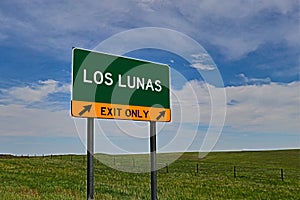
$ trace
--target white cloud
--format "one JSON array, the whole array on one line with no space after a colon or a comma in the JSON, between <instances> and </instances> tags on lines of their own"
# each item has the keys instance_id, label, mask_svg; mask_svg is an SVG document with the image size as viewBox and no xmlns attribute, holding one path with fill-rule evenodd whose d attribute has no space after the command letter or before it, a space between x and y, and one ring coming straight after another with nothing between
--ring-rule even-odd
<instances>
[{"instance_id":1,"label":"white cloud","mask_svg":"<svg viewBox=\"0 0 300 200\"><path fill-rule=\"evenodd\" d=\"M57 81L49 79L49 80L42 81L38 81L38 83L31 84L30 86L12 87L13 88L3 89L0 90L3 94L3 96L1 102L11 102L15 100L20 101L23 103L28 103L41 102L45 100L48 96L48 95L53 94L58 92L62 92L66 93L70 92L70 85L68 84L61 84Z\"/></svg>"},{"instance_id":2,"label":"white cloud","mask_svg":"<svg viewBox=\"0 0 300 200\"><path fill-rule=\"evenodd\" d=\"M269 84L271 83L271 79L269 77L265 78L250 78L246 76L244 75L246 74L241 73L243 74L238 74L237 77L239 77L242 81L243 83L248 84L262 85L263 84Z\"/></svg>"},{"instance_id":3,"label":"white cloud","mask_svg":"<svg viewBox=\"0 0 300 200\"><path fill-rule=\"evenodd\" d=\"M55 2L23 1L10 2L13 8L20 8L18 12L13 15L10 7L0 6L0 20L1 24L0 31L6 42L24 42L29 46L36 49L53 53L58 57L65 58L72 46L79 46L90 48L95 46L104 39L115 33L132 28L150 26L166 27L183 32L201 42L204 41L219 47L228 58L235 59L255 50L261 45L267 42L278 43L283 42L292 45L299 45L298 30L298 20L299 4L298 0L284 1L279 0L253 1L241 1L237 0L222 2L216 0L204 1L193 0L188 2L182 1L134 1L130 3L123 1L103 1L99 2L93 1L76 1L60 3ZM273 19L267 17L269 12ZM54 49L57 51L48 51Z\"/></svg>"},{"instance_id":4,"label":"white cloud","mask_svg":"<svg viewBox=\"0 0 300 200\"><path fill-rule=\"evenodd\" d=\"M264 132L269 133L299 133L300 129L300 106L299 102L300 96L300 82L294 82L287 84L272 83L265 85L251 85L231 87L226 87L227 103L228 104L227 109L225 126L237 133L241 133L245 132L250 133L260 133ZM194 81L190 83L192 87L185 86L182 90L174 91L180 102L173 102L173 109L177 110L176 107L180 105L183 106L183 110L181 114L186 115L185 122L189 122L196 123L195 116L199 111L201 124L208 124L211 118L211 101L209 93L221 94L223 88L219 88L203 83ZM198 101L196 103L193 98L196 93ZM214 109L220 109L219 105L217 104ZM178 115L180 113L175 112L174 115Z\"/></svg>"},{"instance_id":5,"label":"white cloud","mask_svg":"<svg viewBox=\"0 0 300 200\"><path fill-rule=\"evenodd\" d=\"M299 1L295 0L289 1L272 0L262 1L247 1L247 2L238 0L228 1L220 3L218 0L204 1L188 1L191 3L180 2L178 6L180 13L185 17L189 23L198 29L198 31L194 30L196 36L217 46L222 50L223 55L230 59L237 59L250 52L254 51L262 45L268 42L275 43L284 43L288 42L289 45L299 45L300 40L295 37L295 33L299 33L298 26ZM192 27L188 30L192 31Z\"/></svg>"},{"instance_id":6,"label":"white cloud","mask_svg":"<svg viewBox=\"0 0 300 200\"><path fill-rule=\"evenodd\" d=\"M300 126L299 90L300 86L300 82L294 82L289 84L283 84L271 83L267 85L251 85L232 87L226 87L227 97L227 101L223 103L228 103L226 115L226 131L236 134L239 139L240 134L263 133L271 133L276 139L276 133L299 134ZM211 94L214 93L215 98L222 94L224 88L219 88L202 82L192 81L186 84L181 90L173 90L172 99L172 123L159 124L158 129L159 137L164 137L171 133L176 135L171 137L172 141L160 141L164 144L163 149L171 150L179 147L184 149L189 143L193 141L193 137L198 133L193 130L199 121L202 126L207 126L211 120L212 114L212 109L215 109L218 116L213 117L222 117L222 103L223 102L215 103L213 108L211 106ZM21 136L56 136L79 137L76 130L69 110L51 111L47 109L37 108L29 108L23 105L10 104L8 105L0 105L0 135ZM104 131L106 137L119 137L121 143L131 138L148 138L148 123L138 123L131 121L99 120L100 126ZM79 131L83 144L85 141L85 120L78 119L83 125ZM51 85L55 81L46 81L46 83ZM183 142L180 142L183 138L187 139ZM105 150L105 146L99 148ZM204 134L202 129L199 133ZM233 149L235 144L231 144ZM180 121L184 124L179 125ZM250 148L245 145L244 148Z\"/></svg>"},{"instance_id":7,"label":"white cloud","mask_svg":"<svg viewBox=\"0 0 300 200\"><path fill-rule=\"evenodd\" d=\"M45 137L49 136L76 137L78 136L73 122L70 116L70 111L66 110L56 111L50 111L45 109L33 108L28 108L22 105L9 104L11 105L0 105L0 136L32 136Z\"/></svg>"},{"instance_id":8,"label":"white cloud","mask_svg":"<svg viewBox=\"0 0 300 200\"><path fill-rule=\"evenodd\" d=\"M216 69L216 65L213 62L210 56L206 53L200 53L198 54L193 54L191 55L192 59L192 64L190 66L197 69L205 71L209 71L214 70Z\"/></svg>"},{"instance_id":9,"label":"white cloud","mask_svg":"<svg viewBox=\"0 0 300 200\"><path fill-rule=\"evenodd\" d=\"M215 67L211 65L207 65L200 63L195 63L197 62L193 63L190 65L194 68L201 70L208 71L215 70Z\"/></svg>"},{"instance_id":10,"label":"white cloud","mask_svg":"<svg viewBox=\"0 0 300 200\"><path fill-rule=\"evenodd\" d=\"M255 85L248 86L230 87L227 88L228 100L235 100L236 104L232 106L228 106L227 120L226 124L232 126L236 131L243 132L253 132L294 133L298 134L300 130L300 126L299 122L300 118L300 114L299 99L300 95L299 90L300 86L300 82L295 82L288 84L280 84L272 83L268 85L257 86Z\"/></svg>"}]
</instances>

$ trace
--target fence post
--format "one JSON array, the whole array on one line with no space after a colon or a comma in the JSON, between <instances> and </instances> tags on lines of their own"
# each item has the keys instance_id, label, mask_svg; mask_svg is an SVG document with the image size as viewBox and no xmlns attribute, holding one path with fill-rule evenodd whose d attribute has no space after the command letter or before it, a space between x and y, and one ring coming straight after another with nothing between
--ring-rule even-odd
<instances>
[{"instance_id":1,"label":"fence post","mask_svg":"<svg viewBox=\"0 0 300 200\"><path fill-rule=\"evenodd\" d=\"M196 171L198 174L199 170L199 164L197 162L196 167Z\"/></svg>"},{"instance_id":2,"label":"fence post","mask_svg":"<svg viewBox=\"0 0 300 200\"><path fill-rule=\"evenodd\" d=\"M234 178L236 178L236 166L234 166Z\"/></svg>"},{"instance_id":3,"label":"fence post","mask_svg":"<svg viewBox=\"0 0 300 200\"><path fill-rule=\"evenodd\" d=\"M168 173L169 172L168 163L166 163L166 173Z\"/></svg>"},{"instance_id":4,"label":"fence post","mask_svg":"<svg viewBox=\"0 0 300 200\"><path fill-rule=\"evenodd\" d=\"M284 173L282 168L281 171L281 180L284 181Z\"/></svg>"},{"instance_id":5,"label":"fence post","mask_svg":"<svg viewBox=\"0 0 300 200\"><path fill-rule=\"evenodd\" d=\"M133 167L135 167L135 159L133 157L132 160Z\"/></svg>"}]
</instances>

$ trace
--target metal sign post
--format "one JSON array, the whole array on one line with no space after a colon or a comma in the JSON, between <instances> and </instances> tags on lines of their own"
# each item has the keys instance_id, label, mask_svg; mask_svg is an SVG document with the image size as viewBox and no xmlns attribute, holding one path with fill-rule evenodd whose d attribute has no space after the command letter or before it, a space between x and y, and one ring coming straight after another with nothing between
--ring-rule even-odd
<instances>
[{"instance_id":1,"label":"metal sign post","mask_svg":"<svg viewBox=\"0 0 300 200\"><path fill-rule=\"evenodd\" d=\"M87 200L93 200L94 198L94 167L93 163L94 155L94 118L87 118Z\"/></svg>"},{"instance_id":2,"label":"metal sign post","mask_svg":"<svg viewBox=\"0 0 300 200\"><path fill-rule=\"evenodd\" d=\"M156 165L156 122L154 121L150 121L150 151L151 169L151 200L157 200L157 182Z\"/></svg>"}]
</instances>

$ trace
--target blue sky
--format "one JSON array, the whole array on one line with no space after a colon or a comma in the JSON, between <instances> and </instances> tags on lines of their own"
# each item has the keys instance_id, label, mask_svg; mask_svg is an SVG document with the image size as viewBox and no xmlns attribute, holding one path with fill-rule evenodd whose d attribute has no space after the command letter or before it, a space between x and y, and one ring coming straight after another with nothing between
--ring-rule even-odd
<instances>
[{"instance_id":1,"label":"blue sky","mask_svg":"<svg viewBox=\"0 0 300 200\"><path fill-rule=\"evenodd\" d=\"M199 150L202 144L209 125L208 119L212 116L209 91L215 94L226 92L226 116L223 130L213 150L265 149L300 148L300 84L299 77L300 73L299 0L283 0L247 1L237 0L222 2L214 0L200 1L161 1L157 0L129 1L13 1L0 1L0 153L27 154L72 153L85 153L84 140L84 120L74 122L70 116L71 50L74 46L93 50L101 42L120 32L142 27L160 27L180 32L201 44L220 73L224 83L222 87L204 81L198 71L205 73L204 65L194 65L179 55L156 49L144 49L126 53L127 56L168 64L185 78L180 81L176 73L172 74L172 85L175 96L186 103L181 114L185 120L180 122L175 118L173 123L160 125L158 140L158 145L162 151ZM105 122L101 121L99 127L105 127L106 137L116 146L127 152L144 152L148 150L147 127L145 123L117 122L118 128L114 122ZM119 152L101 140L101 134L96 137L96 150L100 152ZM124 128L123 132L129 130L132 123L137 126L132 132L146 132L137 137L128 136L120 131L120 127ZM192 118L193 108L187 105L200 104L200 121L195 122ZM179 42L169 44L173 47L183 45ZM197 99L189 98L192 89ZM200 59L194 53L194 60ZM125 42L118 45L127 46ZM173 97L173 105L177 102Z\"/></svg>"}]
</instances>

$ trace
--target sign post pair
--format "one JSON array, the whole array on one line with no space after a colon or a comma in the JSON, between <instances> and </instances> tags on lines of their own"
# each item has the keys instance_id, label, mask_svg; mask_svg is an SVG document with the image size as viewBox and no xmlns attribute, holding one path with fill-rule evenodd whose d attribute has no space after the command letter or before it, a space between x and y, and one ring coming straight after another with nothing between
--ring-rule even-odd
<instances>
[{"instance_id":1,"label":"sign post pair","mask_svg":"<svg viewBox=\"0 0 300 200\"><path fill-rule=\"evenodd\" d=\"M169 87L170 83L169 74L169 66L162 64L118 56L77 48L73 48L72 57L72 89L71 116L76 117L87 118L87 153L88 157L87 164L87 199L94 199L93 173L94 137L94 118L146 121L150 121L150 148L151 170L151 194L152 200L157 200L156 161L156 122L171 122L170 99L170 94Z\"/></svg>"}]
</instances>

